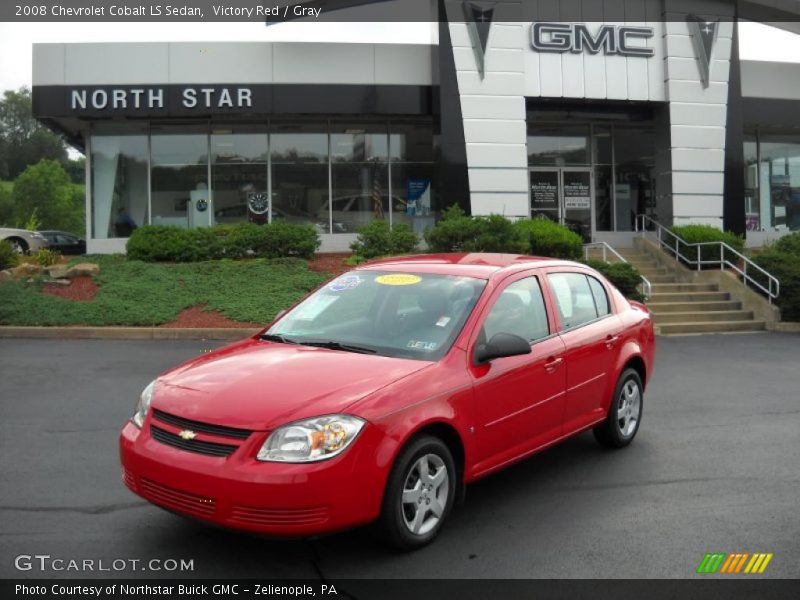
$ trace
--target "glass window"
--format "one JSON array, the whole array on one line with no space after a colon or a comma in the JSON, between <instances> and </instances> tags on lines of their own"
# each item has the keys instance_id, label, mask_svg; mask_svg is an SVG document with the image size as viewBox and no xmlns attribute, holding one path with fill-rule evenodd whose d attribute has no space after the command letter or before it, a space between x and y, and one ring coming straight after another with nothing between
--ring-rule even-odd
<instances>
[{"instance_id":1,"label":"glass window","mask_svg":"<svg viewBox=\"0 0 800 600\"><path fill-rule=\"evenodd\" d=\"M91 139L92 213L91 232L94 239L104 239L118 237L129 237L134 228L148 222L148 144L146 135L93 135Z\"/></svg>"},{"instance_id":2,"label":"glass window","mask_svg":"<svg viewBox=\"0 0 800 600\"><path fill-rule=\"evenodd\" d=\"M538 166L542 165L553 166L586 165L590 164L589 139L589 125L578 125L529 123L528 128L527 148L530 165Z\"/></svg>"},{"instance_id":3,"label":"glass window","mask_svg":"<svg viewBox=\"0 0 800 600\"><path fill-rule=\"evenodd\" d=\"M575 327L593 320L598 316L592 291L585 275L577 273L557 273L547 275L556 301L563 328L567 329Z\"/></svg>"},{"instance_id":4,"label":"glass window","mask_svg":"<svg viewBox=\"0 0 800 600\"><path fill-rule=\"evenodd\" d=\"M594 170L595 174L595 196L594 200L595 206L596 231L613 231L612 212L612 179L612 166L596 166Z\"/></svg>"},{"instance_id":5,"label":"glass window","mask_svg":"<svg viewBox=\"0 0 800 600\"><path fill-rule=\"evenodd\" d=\"M412 230L421 235L427 227L432 227L435 223L435 215L440 209L433 185L434 177L434 159L432 127L430 123L394 123L390 123L390 141L389 150L391 158L392 198L392 223L402 222L407 224Z\"/></svg>"},{"instance_id":6,"label":"glass window","mask_svg":"<svg viewBox=\"0 0 800 600\"><path fill-rule=\"evenodd\" d=\"M616 231L632 231L635 227L635 217L639 214L654 215L656 198L654 192L655 180L654 135L651 127L615 127L614 136L616 166L615 171L616 179L614 187L614 195L616 226Z\"/></svg>"},{"instance_id":7,"label":"glass window","mask_svg":"<svg viewBox=\"0 0 800 600\"><path fill-rule=\"evenodd\" d=\"M266 133L224 133L220 132L211 134L211 157L214 222L225 224L248 220L258 223L268 222L268 150Z\"/></svg>"},{"instance_id":8,"label":"glass window","mask_svg":"<svg viewBox=\"0 0 800 600\"><path fill-rule=\"evenodd\" d=\"M209 206L208 173L208 135L199 134L153 134L151 140L152 184L152 223L159 225L172 225L184 227L196 227L211 224Z\"/></svg>"},{"instance_id":9,"label":"glass window","mask_svg":"<svg viewBox=\"0 0 800 600\"><path fill-rule=\"evenodd\" d=\"M762 228L779 231L800 230L800 143L796 141L798 137L772 134L759 135L760 166L759 189Z\"/></svg>"},{"instance_id":10,"label":"glass window","mask_svg":"<svg viewBox=\"0 0 800 600\"><path fill-rule=\"evenodd\" d=\"M282 335L294 342L315 345L337 343L350 346L352 350L389 356L404 357L422 360L438 360L448 351L470 313L485 286L485 281L467 277L373 271L348 272L321 288L293 309L269 329L268 333Z\"/></svg>"},{"instance_id":11,"label":"glass window","mask_svg":"<svg viewBox=\"0 0 800 600\"><path fill-rule=\"evenodd\" d=\"M760 215L761 213L759 203L758 155L757 142L754 135L745 135L744 147L745 189L744 195L745 199L745 222L747 231L756 231L760 230L762 225Z\"/></svg>"},{"instance_id":12,"label":"glass window","mask_svg":"<svg viewBox=\"0 0 800 600\"><path fill-rule=\"evenodd\" d=\"M595 164L599 164L608 165L612 164L612 137L611 128L607 126L594 125L592 139L594 154L593 154Z\"/></svg>"},{"instance_id":13,"label":"glass window","mask_svg":"<svg viewBox=\"0 0 800 600\"><path fill-rule=\"evenodd\" d=\"M587 276L588 281L593 295L597 312L600 317L610 314L610 308L608 296L604 287L595 277Z\"/></svg>"},{"instance_id":14,"label":"glass window","mask_svg":"<svg viewBox=\"0 0 800 600\"><path fill-rule=\"evenodd\" d=\"M521 336L530 341L534 341L549 335L549 328L546 311L540 286L537 277L528 277L508 285L499 296L486 318L483 328L482 334L488 342L496 333L508 333Z\"/></svg>"},{"instance_id":15,"label":"glass window","mask_svg":"<svg viewBox=\"0 0 800 600\"><path fill-rule=\"evenodd\" d=\"M340 224L343 231L354 232L360 227L376 219L388 219L392 204L389 198L388 163L388 132L386 124L332 124L331 139L332 183L332 218L335 223Z\"/></svg>"},{"instance_id":16,"label":"glass window","mask_svg":"<svg viewBox=\"0 0 800 600\"><path fill-rule=\"evenodd\" d=\"M321 123L313 124L276 124L270 137L270 152L272 164L272 220L283 219L289 222L313 224L319 233L330 233L328 158L328 137L326 124ZM339 224L334 224L336 232Z\"/></svg>"}]
</instances>

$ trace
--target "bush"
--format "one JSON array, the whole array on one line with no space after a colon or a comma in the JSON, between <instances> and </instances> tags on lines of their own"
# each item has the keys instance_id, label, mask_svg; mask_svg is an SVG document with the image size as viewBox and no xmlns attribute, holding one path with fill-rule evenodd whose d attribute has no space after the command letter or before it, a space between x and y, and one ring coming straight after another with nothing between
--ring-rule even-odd
<instances>
[{"instance_id":1,"label":"bush","mask_svg":"<svg viewBox=\"0 0 800 600\"><path fill-rule=\"evenodd\" d=\"M671 231L690 244L707 242L722 241L741 253L744 249L745 242L744 238L731 232L726 232L708 225L686 225L682 226L672 226ZM701 261L720 261L719 245L701 246ZM680 245L680 253L693 261L697 259L697 249ZM697 266L687 261L680 261L689 266ZM714 265L708 264L703 268L714 268ZM728 260L734 260L733 256L727 255ZM675 240L669 240L670 244ZM717 263L716 268L720 267Z\"/></svg>"},{"instance_id":2,"label":"bush","mask_svg":"<svg viewBox=\"0 0 800 600\"><path fill-rule=\"evenodd\" d=\"M367 259L383 256L405 254L411 253L417 248L418 238L405 223L397 223L390 228L388 223L383 220L376 220L358 229L358 235L356 241L351 244L350 248L358 256Z\"/></svg>"},{"instance_id":3,"label":"bush","mask_svg":"<svg viewBox=\"0 0 800 600\"><path fill-rule=\"evenodd\" d=\"M780 283L780 293L775 302L781 311L781 320L800 322L800 254L796 253L783 252L774 247L757 255L753 259L756 264L766 270L778 279ZM757 271L753 270L748 273L768 290L768 284L765 277L761 276Z\"/></svg>"},{"instance_id":4,"label":"bush","mask_svg":"<svg viewBox=\"0 0 800 600\"><path fill-rule=\"evenodd\" d=\"M277 221L270 224L260 225L245 223L232 226L221 225L209 228L186 229L173 226L148 225L135 229L127 243L128 259L149 262L195 262L223 258L261 257L266 258L294 257L311 258L321 243L313 225L298 225Z\"/></svg>"},{"instance_id":5,"label":"bush","mask_svg":"<svg viewBox=\"0 0 800 600\"><path fill-rule=\"evenodd\" d=\"M585 260L585 264L598 271L616 287L626 298L639 301L644 301L645 297L637 289L642 282L641 275L635 267L629 263L608 263L598 260Z\"/></svg>"},{"instance_id":6,"label":"bush","mask_svg":"<svg viewBox=\"0 0 800 600\"><path fill-rule=\"evenodd\" d=\"M35 229L58 229L75 232L85 231L84 213L85 209L83 195L76 192L75 187L59 162L52 160L42 160L37 164L27 167L14 183L13 198L16 222L22 224L34 215L42 224Z\"/></svg>"},{"instance_id":7,"label":"bush","mask_svg":"<svg viewBox=\"0 0 800 600\"><path fill-rule=\"evenodd\" d=\"M432 228L427 229L424 237L431 251L438 252L484 252L525 253L529 252L529 243L523 231L515 227L513 223L501 215L479 216L467 216L458 206L454 205L445 211L441 220Z\"/></svg>"},{"instance_id":8,"label":"bush","mask_svg":"<svg viewBox=\"0 0 800 600\"><path fill-rule=\"evenodd\" d=\"M581 236L566 227L548 219L527 219L515 222L515 227L522 231L529 241L531 254L549 257L571 260L580 260L583 253L583 240Z\"/></svg>"},{"instance_id":9,"label":"bush","mask_svg":"<svg viewBox=\"0 0 800 600\"><path fill-rule=\"evenodd\" d=\"M40 248L34 257L37 263L43 267L51 266L58 263L61 255L58 250L47 248Z\"/></svg>"},{"instance_id":10,"label":"bush","mask_svg":"<svg viewBox=\"0 0 800 600\"><path fill-rule=\"evenodd\" d=\"M779 252L790 254L800 257L800 232L797 232L780 238L767 250L773 250Z\"/></svg>"},{"instance_id":11,"label":"bush","mask_svg":"<svg viewBox=\"0 0 800 600\"><path fill-rule=\"evenodd\" d=\"M7 240L2 240L0 243L0 270L8 269L17 266L19 263L19 256L15 253L11 244Z\"/></svg>"}]
</instances>

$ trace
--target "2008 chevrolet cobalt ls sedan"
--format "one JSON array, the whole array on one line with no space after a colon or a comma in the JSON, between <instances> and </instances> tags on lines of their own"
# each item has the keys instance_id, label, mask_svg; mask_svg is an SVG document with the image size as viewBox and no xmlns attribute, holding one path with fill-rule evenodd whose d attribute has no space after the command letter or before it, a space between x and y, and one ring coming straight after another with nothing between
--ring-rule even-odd
<instances>
[{"instance_id":1,"label":"2008 chevrolet cobalt ls sedan","mask_svg":"<svg viewBox=\"0 0 800 600\"><path fill-rule=\"evenodd\" d=\"M595 270L577 263L524 256L493 254L418 255L372 263L337 277L294 306L258 335L189 361L159 376L143 390L135 414L122 430L120 444L124 481L131 490L160 507L233 528L280 535L313 535L378 521L391 543L408 550L428 543L437 535L465 485L591 427L601 444L618 448L630 444L641 424L644 391L653 369L654 337L650 314L644 306L627 300Z\"/></svg>"}]
</instances>

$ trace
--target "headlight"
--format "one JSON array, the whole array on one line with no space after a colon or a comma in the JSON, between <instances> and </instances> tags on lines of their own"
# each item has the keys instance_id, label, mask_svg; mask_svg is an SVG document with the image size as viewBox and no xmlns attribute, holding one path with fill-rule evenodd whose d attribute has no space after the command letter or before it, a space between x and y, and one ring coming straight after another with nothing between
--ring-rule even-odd
<instances>
[{"instance_id":1,"label":"headlight","mask_svg":"<svg viewBox=\"0 0 800 600\"><path fill-rule=\"evenodd\" d=\"M142 392L136 407L136 410L132 418L132 422L141 429L152 399L155 382L155 380L147 385Z\"/></svg>"},{"instance_id":2,"label":"headlight","mask_svg":"<svg viewBox=\"0 0 800 600\"><path fill-rule=\"evenodd\" d=\"M264 461L299 463L319 461L331 458L343 452L355 439L365 423L362 419L347 415L329 415L288 424L273 431L261 448L257 456L257 460Z\"/></svg>"}]
</instances>

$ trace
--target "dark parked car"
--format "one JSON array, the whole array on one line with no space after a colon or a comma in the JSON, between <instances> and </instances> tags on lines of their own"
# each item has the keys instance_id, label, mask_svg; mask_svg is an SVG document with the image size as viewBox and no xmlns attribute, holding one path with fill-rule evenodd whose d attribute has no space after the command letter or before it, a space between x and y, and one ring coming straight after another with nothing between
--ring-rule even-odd
<instances>
[{"instance_id":1,"label":"dark parked car","mask_svg":"<svg viewBox=\"0 0 800 600\"><path fill-rule=\"evenodd\" d=\"M63 255L81 255L86 253L86 244L85 240L67 232L55 230L44 230L39 232L46 238L48 248L60 251Z\"/></svg>"}]
</instances>

